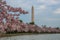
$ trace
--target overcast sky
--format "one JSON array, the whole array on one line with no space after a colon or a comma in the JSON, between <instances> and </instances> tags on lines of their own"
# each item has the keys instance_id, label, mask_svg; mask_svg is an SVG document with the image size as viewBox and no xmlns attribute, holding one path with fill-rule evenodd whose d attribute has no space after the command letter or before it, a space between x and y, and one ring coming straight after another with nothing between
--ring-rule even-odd
<instances>
[{"instance_id":1,"label":"overcast sky","mask_svg":"<svg viewBox=\"0 0 60 40\"><path fill-rule=\"evenodd\" d=\"M14 7L20 7L25 10L29 12L29 14L24 15L20 15L20 20L21 18L24 22L28 22L28 24L31 20L31 8L33 4L35 11L35 23L38 25L44 25L56 27L60 27L60 0L6 0L8 5L10 5Z\"/></svg>"}]
</instances>

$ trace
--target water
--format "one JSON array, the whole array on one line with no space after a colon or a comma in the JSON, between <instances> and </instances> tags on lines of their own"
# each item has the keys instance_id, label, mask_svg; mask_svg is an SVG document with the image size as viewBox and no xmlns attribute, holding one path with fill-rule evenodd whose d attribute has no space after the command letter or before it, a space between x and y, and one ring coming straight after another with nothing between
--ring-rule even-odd
<instances>
[{"instance_id":1,"label":"water","mask_svg":"<svg viewBox=\"0 0 60 40\"><path fill-rule=\"evenodd\" d=\"M0 40L60 40L60 34L41 34L37 35L23 35L19 36L9 37L0 38Z\"/></svg>"}]
</instances>

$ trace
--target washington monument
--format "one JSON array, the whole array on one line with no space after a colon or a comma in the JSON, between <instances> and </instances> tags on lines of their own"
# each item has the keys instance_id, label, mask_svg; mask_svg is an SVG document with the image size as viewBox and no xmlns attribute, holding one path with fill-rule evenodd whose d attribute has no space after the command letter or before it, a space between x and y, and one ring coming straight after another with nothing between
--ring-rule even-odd
<instances>
[{"instance_id":1,"label":"washington monument","mask_svg":"<svg viewBox=\"0 0 60 40\"><path fill-rule=\"evenodd\" d=\"M32 13L31 18L31 22L34 22L34 7L32 5Z\"/></svg>"}]
</instances>

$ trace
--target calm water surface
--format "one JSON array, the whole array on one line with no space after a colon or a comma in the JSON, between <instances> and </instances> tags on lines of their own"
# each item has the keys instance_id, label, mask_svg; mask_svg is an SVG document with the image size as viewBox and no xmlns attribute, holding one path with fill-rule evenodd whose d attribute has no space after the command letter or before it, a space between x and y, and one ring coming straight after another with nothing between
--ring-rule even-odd
<instances>
[{"instance_id":1,"label":"calm water surface","mask_svg":"<svg viewBox=\"0 0 60 40\"><path fill-rule=\"evenodd\" d=\"M60 40L60 34L41 34L37 35L23 35L19 36L9 37L0 38L0 40Z\"/></svg>"}]
</instances>

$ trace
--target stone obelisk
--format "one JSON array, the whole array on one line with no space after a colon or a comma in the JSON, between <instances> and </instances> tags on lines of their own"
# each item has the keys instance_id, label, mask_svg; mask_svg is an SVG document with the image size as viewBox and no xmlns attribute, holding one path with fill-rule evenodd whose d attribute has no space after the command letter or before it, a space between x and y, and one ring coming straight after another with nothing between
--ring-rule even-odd
<instances>
[{"instance_id":1,"label":"stone obelisk","mask_svg":"<svg viewBox=\"0 0 60 40\"><path fill-rule=\"evenodd\" d=\"M32 16L31 21L32 22L34 22L34 7L32 5L32 13L31 18Z\"/></svg>"}]
</instances>

